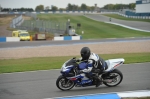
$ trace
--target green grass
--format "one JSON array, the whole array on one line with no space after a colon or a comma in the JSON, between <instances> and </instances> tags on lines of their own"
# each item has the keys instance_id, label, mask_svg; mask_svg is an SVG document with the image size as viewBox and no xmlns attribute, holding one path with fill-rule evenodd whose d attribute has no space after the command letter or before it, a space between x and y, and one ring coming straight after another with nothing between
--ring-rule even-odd
<instances>
[{"instance_id":1,"label":"green grass","mask_svg":"<svg viewBox=\"0 0 150 99\"><path fill-rule=\"evenodd\" d=\"M28 71L43 70L56 69L60 69L63 63L69 59L73 57L71 56L63 56L61 57L45 57L33 58L17 59L6 59L0 60L0 73L4 73L21 72ZM150 62L150 53L135 53L131 54L104 54L100 55L103 59L108 60L106 59L119 58L124 58L126 64L131 63L137 63L146 62ZM78 55L77 57L79 57Z\"/></svg>"},{"instance_id":2,"label":"green grass","mask_svg":"<svg viewBox=\"0 0 150 99\"><path fill-rule=\"evenodd\" d=\"M140 19L128 18L115 14L103 14L103 15L113 18L122 20L131 21L139 21L150 22L150 19ZM113 20L113 19L112 18L112 20Z\"/></svg>"},{"instance_id":3,"label":"green grass","mask_svg":"<svg viewBox=\"0 0 150 99\"><path fill-rule=\"evenodd\" d=\"M106 23L102 22L95 21L90 19L83 16L75 15L59 14L38 14L38 18L41 20L49 20L59 22L67 22L68 19L70 19L71 25L75 27L75 29L76 29L77 23L81 23L81 28L76 30L78 34L83 36L83 39L92 39L109 38L117 38L134 37L145 37L150 36L150 33L138 31L133 30L129 29L119 26ZM81 34L81 31L84 31L84 34Z\"/></svg>"}]
</instances>

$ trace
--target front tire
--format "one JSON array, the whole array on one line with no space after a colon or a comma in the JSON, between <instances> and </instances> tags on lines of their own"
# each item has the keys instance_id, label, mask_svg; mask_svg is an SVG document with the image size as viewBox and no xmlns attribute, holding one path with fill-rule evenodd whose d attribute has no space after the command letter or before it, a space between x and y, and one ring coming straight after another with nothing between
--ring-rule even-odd
<instances>
[{"instance_id":1,"label":"front tire","mask_svg":"<svg viewBox=\"0 0 150 99\"><path fill-rule=\"evenodd\" d=\"M74 82L70 80L65 78L66 77L60 76L59 76L56 82L56 85L59 89L64 91L69 90L73 88L75 84Z\"/></svg>"},{"instance_id":2,"label":"front tire","mask_svg":"<svg viewBox=\"0 0 150 99\"><path fill-rule=\"evenodd\" d=\"M111 87L117 86L118 85L122 82L123 78L123 74L121 73L122 72L117 69L114 70L108 74L111 75L116 75L118 76L114 78L113 77L112 82L103 82L106 86Z\"/></svg>"}]
</instances>

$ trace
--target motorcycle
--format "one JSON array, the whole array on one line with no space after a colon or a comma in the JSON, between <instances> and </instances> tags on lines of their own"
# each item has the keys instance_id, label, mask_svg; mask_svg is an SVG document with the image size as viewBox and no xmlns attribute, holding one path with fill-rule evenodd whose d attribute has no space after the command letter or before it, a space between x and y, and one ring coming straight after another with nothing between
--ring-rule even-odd
<instances>
[{"instance_id":1,"label":"motorcycle","mask_svg":"<svg viewBox=\"0 0 150 99\"><path fill-rule=\"evenodd\" d=\"M83 62L78 63L76 59L77 58L73 58L71 59L70 59L63 64L60 72L62 74L57 78L56 83L56 85L59 89L64 91L72 89L74 86L77 87L84 87L96 85L97 82L96 81L94 78L90 79L86 77L85 73L78 73L79 70L81 70L80 67L81 66L85 63ZM105 69L102 74L99 74L99 72L94 73L91 75L96 75L102 79L102 84L103 84L109 87L113 87L118 85L122 82L123 78L123 76L122 72L118 69L115 68L117 68L122 64L123 64L125 60L122 58L118 58L120 59L110 59L105 61L106 65L107 65Z\"/></svg>"}]
</instances>

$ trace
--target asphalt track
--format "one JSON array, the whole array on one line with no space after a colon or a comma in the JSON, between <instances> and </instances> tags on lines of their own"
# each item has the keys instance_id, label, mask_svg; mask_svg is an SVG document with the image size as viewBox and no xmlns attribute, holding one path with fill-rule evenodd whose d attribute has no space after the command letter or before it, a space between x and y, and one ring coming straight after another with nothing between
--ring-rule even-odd
<instances>
[{"instance_id":1,"label":"asphalt track","mask_svg":"<svg viewBox=\"0 0 150 99\"><path fill-rule=\"evenodd\" d=\"M95 86L83 88L73 88L72 90L68 91L61 91L57 88L55 83L57 78L60 74L60 70L39 71L33 72L16 73L8 74L0 74L0 99L41 99L57 97L70 96L78 95L91 94L99 93L118 92L126 91L143 90L150 90L150 63L141 63L137 64L125 64L119 67L118 69L123 72L124 78L121 84L115 87L107 87L103 85L97 88L95 88Z\"/></svg>"},{"instance_id":2,"label":"asphalt track","mask_svg":"<svg viewBox=\"0 0 150 99\"><path fill-rule=\"evenodd\" d=\"M117 23L128 26L139 29L150 31L150 22L146 22L136 21L131 21L121 20L113 18L111 18L111 22L116 23ZM105 16L101 14L87 14L86 17L99 21L104 22L110 22L109 19L110 17Z\"/></svg>"},{"instance_id":3,"label":"asphalt track","mask_svg":"<svg viewBox=\"0 0 150 99\"><path fill-rule=\"evenodd\" d=\"M150 37L141 37L139 38L115 38L117 39L113 38L107 39L91 40L85 40L69 41L62 41L64 42L60 41L36 41L28 42L30 41L15 42L1 42L0 45L0 49L5 48L12 48L27 47L33 47L48 46L62 46L67 45L82 44L94 44L98 43L113 42L134 42L139 41L150 40Z\"/></svg>"}]
</instances>

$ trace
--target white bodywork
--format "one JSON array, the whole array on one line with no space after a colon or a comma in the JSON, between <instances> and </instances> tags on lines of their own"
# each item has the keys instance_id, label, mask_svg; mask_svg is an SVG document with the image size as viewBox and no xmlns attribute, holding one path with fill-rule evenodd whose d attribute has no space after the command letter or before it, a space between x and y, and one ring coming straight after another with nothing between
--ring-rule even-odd
<instances>
[{"instance_id":1,"label":"white bodywork","mask_svg":"<svg viewBox=\"0 0 150 99\"><path fill-rule=\"evenodd\" d=\"M125 60L122 58L118 58L120 59L112 59L106 60L106 62L108 67L109 68L104 71L106 72L110 71L118 67L122 64L123 64Z\"/></svg>"}]
</instances>

